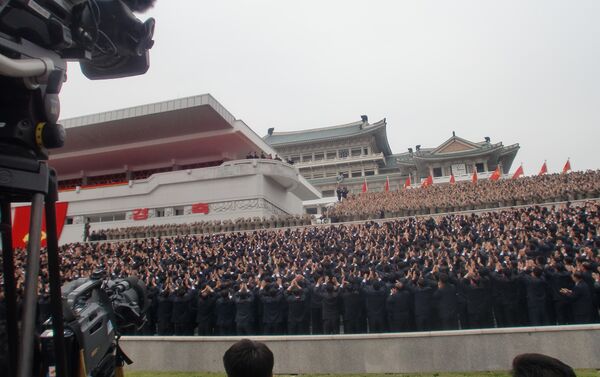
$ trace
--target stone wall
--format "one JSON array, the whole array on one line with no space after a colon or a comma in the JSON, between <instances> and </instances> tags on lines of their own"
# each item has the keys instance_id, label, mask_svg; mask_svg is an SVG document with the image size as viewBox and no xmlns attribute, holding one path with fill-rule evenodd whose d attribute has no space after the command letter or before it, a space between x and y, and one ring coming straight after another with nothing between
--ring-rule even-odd
<instances>
[{"instance_id":1,"label":"stone wall","mask_svg":"<svg viewBox=\"0 0 600 377\"><path fill-rule=\"evenodd\" d=\"M416 333L321 336L250 337L266 343L275 355L275 374L338 373L396 373L413 372L509 370L513 358L520 353L535 352L556 357L575 368L600 368L600 325L576 325L572 326L560 326L432 332ZM228 347L241 337L124 337L121 341L124 351L135 361L127 370L162 371L186 371L223 372L222 356Z\"/></svg>"}]
</instances>

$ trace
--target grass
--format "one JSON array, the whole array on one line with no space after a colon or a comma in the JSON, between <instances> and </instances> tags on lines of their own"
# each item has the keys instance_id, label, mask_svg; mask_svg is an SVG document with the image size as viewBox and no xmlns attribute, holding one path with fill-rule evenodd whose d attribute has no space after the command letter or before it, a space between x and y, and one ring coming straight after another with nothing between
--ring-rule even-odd
<instances>
[{"instance_id":1,"label":"grass","mask_svg":"<svg viewBox=\"0 0 600 377\"><path fill-rule=\"evenodd\" d=\"M506 372L471 372L449 373L418 373L396 374L330 374L316 375L308 374L296 375L299 377L510 377L510 373ZM225 377L227 376L223 373L189 372L129 372L125 371L125 377ZM577 377L600 377L600 370L576 370ZM287 377L287 375L279 375L275 377Z\"/></svg>"}]
</instances>

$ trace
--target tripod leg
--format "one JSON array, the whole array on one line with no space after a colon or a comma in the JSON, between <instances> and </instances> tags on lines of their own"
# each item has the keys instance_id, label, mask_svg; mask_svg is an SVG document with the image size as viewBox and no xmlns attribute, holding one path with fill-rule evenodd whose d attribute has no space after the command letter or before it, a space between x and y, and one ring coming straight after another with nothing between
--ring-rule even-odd
<instances>
[{"instance_id":1,"label":"tripod leg","mask_svg":"<svg viewBox=\"0 0 600 377\"><path fill-rule=\"evenodd\" d=\"M23 307L21 341L19 352L18 373L18 377L31 377L32 373L35 327L40 260L41 225L44 194L37 193L33 195L32 202L29 235L25 289Z\"/></svg>"},{"instance_id":2,"label":"tripod leg","mask_svg":"<svg viewBox=\"0 0 600 377\"><path fill-rule=\"evenodd\" d=\"M2 201L0 217L1 221L1 233L3 260L4 288L5 293L7 325L8 345L8 359L9 363L7 372L7 376L15 376L17 362L18 336L18 324L17 311L16 286L13 249L12 246L11 208L10 201Z\"/></svg>"},{"instance_id":3,"label":"tripod leg","mask_svg":"<svg viewBox=\"0 0 600 377\"><path fill-rule=\"evenodd\" d=\"M55 205L57 198L56 176L53 171L50 176L49 189L45 204L46 214L47 247L48 251L48 268L50 288L50 298L52 315L53 335L56 363L56 368L57 376L67 376L66 365L66 354L64 336L64 329L61 294L60 263L60 257L58 251L58 243L56 221L56 209Z\"/></svg>"}]
</instances>

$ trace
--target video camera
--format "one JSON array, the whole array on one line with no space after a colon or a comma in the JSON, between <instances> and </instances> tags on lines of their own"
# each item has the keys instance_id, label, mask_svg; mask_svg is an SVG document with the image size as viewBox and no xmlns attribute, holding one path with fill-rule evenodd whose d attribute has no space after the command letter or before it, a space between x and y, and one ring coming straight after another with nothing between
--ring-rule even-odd
<instances>
[{"instance_id":1,"label":"video camera","mask_svg":"<svg viewBox=\"0 0 600 377\"><path fill-rule=\"evenodd\" d=\"M65 343L67 350L67 361L66 376L75 377L83 370L86 376L97 377L114 377L116 367L131 362L119 348L118 339L125 332L132 332L141 328L145 322L145 313L149 305L144 284L135 277L113 280L101 280L99 275L88 278L79 279L63 285L63 313L65 325ZM55 375L56 359L53 350L53 332L50 319L45 324L46 330L41 334L42 375L47 376Z\"/></svg>"},{"instance_id":2,"label":"video camera","mask_svg":"<svg viewBox=\"0 0 600 377\"><path fill-rule=\"evenodd\" d=\"M57 124L60 111L59 93L66 78L67 61L78 61L85 76L91 79L107 79L144 74L149 68L149 50L152 46L155 21L152 17L142 23L132 12L143 12L153 6L155 0L0 0L0 143L18 146L10 149L8 154L21 154L23 148L37 159L44 160L49 157L46 149L59 148L64 144L65 133L61 125Z\"/></svg>"}]
</instances>

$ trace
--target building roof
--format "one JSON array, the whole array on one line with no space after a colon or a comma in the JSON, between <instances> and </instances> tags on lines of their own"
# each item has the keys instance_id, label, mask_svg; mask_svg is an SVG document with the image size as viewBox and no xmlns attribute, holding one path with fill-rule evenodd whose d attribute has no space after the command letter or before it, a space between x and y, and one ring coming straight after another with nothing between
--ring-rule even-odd
<instances>
[{"instance_id":1,"label":"building roof","mask_svg":"<svg viewBox=\"0 0 600 377\"><path fill-rule=\"evenodd\" d=\"M293 145L348 138L371 134L374 134L379 149L386 155L392 154L387 138L386 129L387 124L385 118L372 124L361 121L335 126L317 128L298 131L282 132L273 132L263 137L264 141L275 148L277 147Z\"/></svg>"},{"instance_id":2,"label":"building roof","mask_svg":"<svg viewBox=\"0 0 600 377\"><path fill-rule=\"evenodd\" d=\"M68 176L83 171L92 172L105 171L142 166L146 168L172 163L191 163L207 161L243 159L250 150L274 154L276 152L242 121L237 119L209 94L195 96L68 119L61 121L67 131L67 137L64 148L50 151L50 165L57 169L60 176Z\"/></svg>"}]
</instances>

